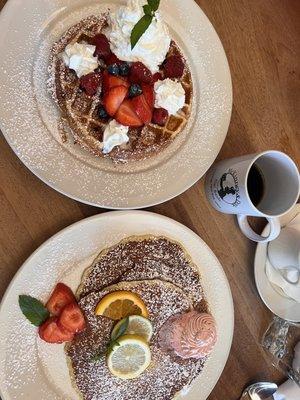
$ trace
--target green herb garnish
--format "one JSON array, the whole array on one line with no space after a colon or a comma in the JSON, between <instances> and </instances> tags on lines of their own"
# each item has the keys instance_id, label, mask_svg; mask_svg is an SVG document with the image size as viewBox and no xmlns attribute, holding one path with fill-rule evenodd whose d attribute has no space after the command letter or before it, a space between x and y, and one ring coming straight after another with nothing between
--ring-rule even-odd
<instances>
[{"instance_id":1,"label":"green herb garnish","mask_svg":"<svg viewBox=\"0 0 300 400\"><path fill-rule=\"evenodd\" d=\"M131 49L133 49L138 42L139 40L146 31L150 25L155 15L155 13L158 9L159 8L160 0L147 0L147 4L143 6L143 9L145 14L137 23L134 27L131 33Z\"/></svg>"},{"instance_id":2,"label":"green herb garnish","mask_svg":"<svg viewBox=\"0 0 300 400\"><path fill-rule=\"evenodd\" d=\"M19 298L19 305L24 315L32 324L36 326L40 326L48 317L49 319L49 312L45 306L38 300L30 296L24 295L20 295Z\"/></svg>"},{"instance_id":3,"label":"green herb garnish","mask_svg":"<svg viewBox=\"0 0 300 400\"><path fill-rule=\"evenodd\" d=\"M126 333L129 323L129 317L126 317L114 334L111 338L110 342L109 342L105 351L97 354L92 357L91 361L93 361L97 362L103 357L110 354L112 350L113 350L115 346L120 346L120 344L117 340Z\"/></svg>"}]
</instances>

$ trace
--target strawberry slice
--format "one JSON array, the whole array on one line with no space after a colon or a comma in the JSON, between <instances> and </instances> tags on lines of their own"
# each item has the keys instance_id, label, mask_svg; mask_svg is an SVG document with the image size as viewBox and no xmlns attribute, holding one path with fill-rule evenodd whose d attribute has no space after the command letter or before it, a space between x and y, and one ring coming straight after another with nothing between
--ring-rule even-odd
<instances>
[{"instance_id":1,"label":"strawberry slice","mask_svg":"<svg viewBox=\"0 0 300 400\"><path fill-rule=\"evenodd\" d=\"M114 76L109 74L108 71L104 71L103 76L103 89L105 93L109 91L111 88L119 86L124 86L128 89L130 85L127 79L126 78L122 78L118 76Z\"/></svg>"},{"instance_id":2,"label":"strawberry slice","mask_svg":"<svg viewBox=\"0 0 300 400\"><path fill-rule=\"evenodd\" d=\"M139 118L135 112L133 107L132 100L126 99L121 105L115 116L116 120L121 124L125 126L134 127L140 127L144 124L143 123L140 118Z\"/></svg>"},{"instance_id":3,"label":"strawberry slice","mask_svg":"<svg viewBox=\"0 0 300 400\"><path fill-rule=\"evenodd\" d=\"M130 71L130 80L132 83L136 83L140 84L141 83L145 83L149 84L153 82L153 77L151 72L143 63L139 62L136 62L132 64Z\"/></svg>"},{"instance_id":4,"label":"strawberry slice","mask_svg":"<svg viewBox=\"0 0 300 400\"><path fill-rule=\"evenodd\" d=\"M146 84L142 84L141 86L143 91L144 96L151 110L153 109L154 105L155 98L154 94L154 90L153 85Z\"/></svg>"},{"instance_id":5,"label":"strawberry slice","mask_svg":"<svg viewBox=\"0 0 300 400\"><path fill-rule=\"evenodd\" d=\"M61 312L64 307L68 304L76 301L76 300L73 293L69 287L62 283L58 283L55 288L50 297L46 305L46 307L50 313L56 316L58 316Z\"/></svg>"},{"instance_id":6,"label":"strawberry slice","mask_svg":"<svg viewBox=\"0 0 300 400\"><path fill-rule=\"evenodd\" d=\"M58 325L58 318L56 317L51 317L39 327L39 335L41 339L48 343L55 343L57 344L67 342L72 340L75 334L59 326Z\"/></svg>"},{"instance_id":7,"label":"strawberry slice","mask_svg":"<svg viewBox=\"0 0 300 400\"><path fill-rule=\"evenodd\" d=\"M105 95L103 100L104 106L107 112L110 116L114 116L117 111L125 98L128 92L128 89L124 86L118 86L111 88Z\"/></svg>"},{"instance_id":8,"label":"strawberry slice","mask_svg":"<svg viewBox=\"0 0 300 400\"><path fill-rule=\"evenodd\" d=\"M61 314L59 318L58 325L60 328L65 329L70 332L75 333L81 332L85 329L86 325L85 319L83 314L81 310L77 304L75 303L70 303L63 309Z\"/></svg>"},{"instance_id":9,"label":"strawberry slice","mask_svg":"<svg viewBox=\"0 0 300 400\"><path fill-rule=\"evenodd\" d=\"M152 111L144 95L143 94L141 95L133 98L132 101L133 107L136 113L140 119L141 119L144 124L148 124L151 122L152 118Z\"/></svg>"},{"instance_id":10,"label":"strawberry slice","mask_svg":"<svg viewBox=\"0 0 300 400\"><path fill-rule=\"evenodd\" d=\"M109 42L107 38L104 34L98 34L92 38L92 44L96 46L96 49L94 55L99 57L101 58L105 58L109 57L111 53L110 46Z\"/></svg>"}]
</instances>

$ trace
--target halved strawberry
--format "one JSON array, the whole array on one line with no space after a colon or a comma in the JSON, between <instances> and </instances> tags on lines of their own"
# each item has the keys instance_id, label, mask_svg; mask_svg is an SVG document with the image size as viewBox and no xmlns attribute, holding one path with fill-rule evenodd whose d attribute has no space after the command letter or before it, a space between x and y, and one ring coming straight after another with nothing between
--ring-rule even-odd
<instances>
[{"instance_id":1,"label":"halved strawberry","mask_svg":"<svg viewBox=\"0 0 300 400\"><path fill-rule=\"evenodd\" d=\"M105 94L103 101L104 105L104 106L107 112L110 116L114 116L117 111L125 98L128 92L128 89L124 86L117 86L112 88Z\"/></svg>"},{"instance_id":2,"label":"halved strawberry","mask_svg":"<svg viewBox=\"0 0 300 400\"><path fill-rule=\"evenodd\" d=\"M67 330L62 327L58 326L58 318L56 317L51 317L42 324L39 328L39 335L41 339L49 343L55 343L57 344L67 342L72 340L75 334Z\"/></svg>"},{"instance_id":3,"label":"halved strawberry","mask_svg":"<svg viewBox=\"0 0 300 400\"><path fill-rule=\"evenodd\" d=\"M96 49L94 54L99 57L104 58L108 57L111 53L110 46L109 42L107 38L104 34L98 34L92 38L92 44L96 46Z\"/></svg>"},{"instance_id":4,"label":"halved strawberry","mask_svg":"<svg viewBox=\"0 0 300 400\"><path fill-rule=\"evenodd\" d=\"M79 306L75 303L70 303L72 304L69 304L63 309L61 314L59 318L58 325L59 327L67 330L73 333L77 333L82 331L85 329L86 325L85 319L83 314Z\"/></svg>"},{"instance_id":5,"label":"halved strawberry","mask_svg":"<svg viewBox=\"0 0 300 400\"><path fill-rule=\"evenodd\" d=\"M153 109L154 105L155 98L154 93L154 89L153 85L146 84L142 84L141 86L143 91L144 96L147 102L150 107L151 111Z\"/></svg>"},{"instance_id":6,"label":"halved strawberry","mask_svg":"<svg viewBox=\"0 0 300 400\"><path fill-rule=\"evenodd\" d=\"M126 78L123 78L118 76L114 76L109 74L108 71L104 71L103 74L103 87L104 93L108 92L111 88L119 86L124 86L127 88L129 88L130 84Z\"/></svg>"},{"instance_id":7,"label":"halved strawberry","mask_svg":"<svg viewBox=\"0 0 300 400\"><path fill-rule=\"evenodd\" d=\"M131 100L135 111L138 116L142 121L144 124L148 124L151 122L152 118L152 111L144 95L142 93L142 95L135 97Z\"/></svg>"},{"instance_id":8,"label":"halved strawberry","mask_svg":"<svg viewBox=\"0 0 300 400\"><path fill-rule=\"evenodd\" d=\"M134 127L140 127L144 124L135 112L133 107L132 100L126 99L121 105L115 116L116 120L121 124L125 126Z\"/></svg>"},{"instance_id":9,"label":"halved strawberry","mask_svg":"<svg viewBox=\"0 0 300 400\"><path fill-rule=\"evenodd\" d=\"M55 288L50 297L50 298L47 303L46 306L50 313L56 316L58 316L61 312L64 307L68 304L76 301L75 297L73 293L69 287L62 283L58 283Z\"/></svg>"},{"instance_id":10,"label":"halved strawberry","mask_svg":"<svg viewBox=\"0 0 300 400\"><path fill-rule=\"evenodd\" d=\"M139 62L136 62L131 65L130 72L130 81L133 83L139 83L137 84L143 83L147 83L149 84L153 82L153 77L151 72L143 63Z\"/></svg>"},{"instance_id":11,"label":"halved strawberry","mask_svg":"<svg viewBox=\"0 0 300 400\"><path fill-rule=\"evenodd\" d=\"M80 80L80 87L85 90L88 95L93 96L97 91L101 83L102 79L102 74L93 72L88 74L81 77Z\"/></svg>"}]
</instances>

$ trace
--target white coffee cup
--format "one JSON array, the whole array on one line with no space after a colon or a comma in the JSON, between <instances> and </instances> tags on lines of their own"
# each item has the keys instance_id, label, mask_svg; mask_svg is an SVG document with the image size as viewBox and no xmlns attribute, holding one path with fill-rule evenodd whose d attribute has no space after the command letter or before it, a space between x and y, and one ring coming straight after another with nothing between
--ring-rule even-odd
<instances>
[{"instance_id":1,"label":"white coffee cup","mask_svg":"<svg viewBox=\"0 0 300 400\"><path fill-rule=\"evenodd\" d=\"M238 223L243 233L250 239L257 242L268 242L277 238L280 232L280 223L278 217L288 212L296 203L299 197L300 191L300 185L299 172L293 160L284 153L277 151L267 151L257 154L247 155L218 162L208 171L205 185L207 197L213 207L220 212L230 214L237 214ZM255 233L248 223L247 216L263 217L267 219L270 225L270 236L264 237Z\"/></svg>"}]
</instances>

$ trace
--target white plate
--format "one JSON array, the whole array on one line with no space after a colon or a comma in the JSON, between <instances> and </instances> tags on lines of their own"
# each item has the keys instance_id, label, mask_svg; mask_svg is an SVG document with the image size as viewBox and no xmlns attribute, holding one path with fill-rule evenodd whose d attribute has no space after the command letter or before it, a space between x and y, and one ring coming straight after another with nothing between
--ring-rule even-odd
<instances>
[{"instance_id":1,"label":"white plate","mask_svg":"<svg viewBox=\"0 0 300 400\"><path fill-rule=\"evenodd\" d=\"M260 243L257 246L254 264L255 281L256 283L257 289L261 298L267 307L276 315L286 320L293 322L300 322L300 304L293 300L283 296L278 293L269 281L265 272L265 267L268 260L267 254L268 244ZM280 222L282 227L286 225L300 213L300 204L296 204L291 211L280 218ZM267 225L262 233L263 237L267 235L269 231L269 225Z\"/></svg>"},{"instance_id":2,"label":"white plate","mask_svg":"<svg viewBox=\"0 0 300 400\"><path fill-rule=\"evenodd\" d=\"M171 146L160 155L144 162L135 163L125 167L114 167L110 161L96 158L81 150L70 141L64 145L59 138L57 125L59 116L58 111L46 90L47 70L50 47L68 28L86 16L104 11L109 4L113 6L125 2L120 0L103 1L99 0L9 0L0 15L0 120L1 128L8 142L16 154L29 169L48 185L67 196L86 203L113 209L140 208L160 203L170 199L185 191L204 175L215 159L225 139L229 124L232 105L232 89L230 73L226 57L221 43L213 27L205 15L193 0L162 0L161 8L173 36L183 49L190 63L195 91L192 114L186 129Z\"/></svg>"},{"instance_id":3,"label":"white plate","mask_svg":"<svg viewBox=\"0 0 300 400\"><path fill-rule=\"evenodd\" d=\"M9 287L2 301L0 312L0 391L3 400L21 399L40 400L78 400L78 396L72 389L63 351L63 345L48 345L37 338L36 327L29 324L22 315L18 306L18 294L29 294L45 301L57 281L64 281L75 290L79 284L82 272L92 261L95 255L102 249L118 242L127 236L148 234L163 235L180 242L187 250L199 268L206 297L217 324L218 340L213 352L204 369L184 399L189 400L205 400L219 379L228 357L232 340L234 321L233 303L229 285L222 267L213 253L203 241L189 229L173 220L156 214L136 211L112 212L92 217L70 226L47 241L25 262Z\"/></svg>"}]
</instances>

